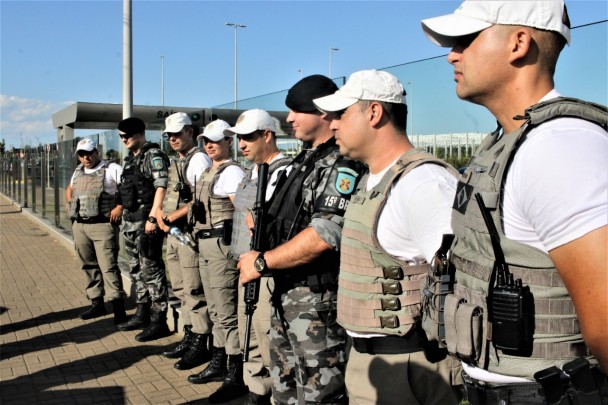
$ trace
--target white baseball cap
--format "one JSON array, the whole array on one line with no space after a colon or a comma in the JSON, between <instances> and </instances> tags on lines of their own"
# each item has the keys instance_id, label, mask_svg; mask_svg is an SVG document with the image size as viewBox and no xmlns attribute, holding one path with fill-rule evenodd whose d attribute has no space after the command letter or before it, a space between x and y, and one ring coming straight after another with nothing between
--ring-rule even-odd
<instances>
[{"instance_id":1,"label":"white baseball cap","mask_svg":"<svg viewBox=\"0 0 608 405\"><path fill-rule=\"evenodd\" d=\"M570 23L566 8L563 0L541 0L537 1L519 0L508 0L504 1L490 0L466 0L451 14L423 20L421 22L423 31L430 41L442 47L452 47L457 43L457 38L479 32L493 25L509 25L526 26L560 33L570 45Z\"/></svg>"},{"instance_id":2,"label":"white baseball cap","mask_svg":"<svg viewBox=\"0 0 608 405\"><path fill-rule=\"evenodd\" d=\"M312 100L316 107L323 112L330 112L341 111L351 106L360 100L365 100L378 101L404 104L405 91L400 81L393 75L385 71L371 70L363 70L352 74L344 86L331 95Z\"/></svg>"},{"instance_id":3,"label":"white baseball cap","mask_svg":"<svg viewBox=\"0 0 608 405\"><path fill-rule=\"evenodd\" d=\"M177 112L167 117L165 121L165 128L163 133L176 133L181 131L185 125L192 125L191 121L187 114L182 112Z\"/></svg>"},{"instance_id":4,"label":"white baseball cap","mask_svg":"<svg viewBox=\"0 0 608 405\"><path fill-rule=\"evenodd\" d=\"M76 152L81 151L85 151L90 152L97 148L97 144L91 139L87 138L80 140L77 145Z\"/></svg>"},{"instance_id":5,"label":"white baseball cap","mask_svg":"<svg viewBox=\"0 0 608 405\"><path fill-rule=\"evenodd\" d=\"M224 131L224 135L229 136L236 134L239 135L245 135L250 134L258 130L269 130L276 133L276 127L273 119L268 112L260 109L251 109L253 110L248 110L242 113L237 120L236 125Z\"/></svg>"},{"instance_id":6,"label":"white baseball cap","mask_svg":"<svg viewBox=\"0 0 608 405\"><path fill-rule=\"evenodd\" d=\"M204 129L203 133L198 136L197 139L206 138L214 142L218 142L225 137L224 131L231 126L225 121L218 119L213 121L207 125Z\"/></svg>"}]
</instances>

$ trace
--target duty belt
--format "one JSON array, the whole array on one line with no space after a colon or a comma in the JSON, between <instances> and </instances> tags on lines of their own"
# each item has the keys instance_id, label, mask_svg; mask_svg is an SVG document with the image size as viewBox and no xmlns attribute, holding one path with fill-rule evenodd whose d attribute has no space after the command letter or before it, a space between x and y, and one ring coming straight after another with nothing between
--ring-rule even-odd
<instances>
[{"instance_id":1,"label":"duty belt","mask_svg":"<svg viewBox=\"0 0 608 405\"><path fill-rule=\"evenodd\" d=\"M402 354L422 351L423 349L418 332L415 331L405 336L389 336L365 338L359 338L353 337L353 346L356 351L360 353L375 354Z\"/></svg>"},{"instance_id":2,"label":"duty belt","mask_svg":"<svg viewBox=\"0 0 608 405\"><path fill-rule=\"evenodd\" d=\"M102 216L98 217L88 218L85 219L83 218L79 218L75 220L77 223L90 224L94 224L109 223L110 219L106 217Z\"/></svg>"},{"instance_id":3,"label":"duty belt","mask_svg":"<svg viewBox=\"0 0 608 405\"><path fill-rule=\"evenodd\" d=\"M200 230L194 234L195 238L200 239L205 239L217 237L223 237L224 235L224 229L222 228L215 228L217 229L204 230Z\"/></svg>"}]
</instances>

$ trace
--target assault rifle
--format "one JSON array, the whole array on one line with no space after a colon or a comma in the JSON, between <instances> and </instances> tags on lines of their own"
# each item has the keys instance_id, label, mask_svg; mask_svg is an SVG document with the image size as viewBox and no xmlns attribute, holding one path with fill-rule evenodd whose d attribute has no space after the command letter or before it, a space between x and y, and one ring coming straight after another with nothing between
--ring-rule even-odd
<instances>
[{"instance_id":1,"label":"assault rifle","mask_svg":"<svg viewBox=\"0 0 608 405\"><path fill-rule=\"evenodd\" d=\"M258 164L258 178L256 198L252 213L254 221L254 226L250 246L252 250L262 252L266 250L268 245L268 240L266 232L265 214L264 209L268 177L268 163ZM247 283L244 287L244 295L246 322L245 339L243 357L244 362L248 362L252 319L259 297L260 279Z\"/></svg>"}]
</instances>

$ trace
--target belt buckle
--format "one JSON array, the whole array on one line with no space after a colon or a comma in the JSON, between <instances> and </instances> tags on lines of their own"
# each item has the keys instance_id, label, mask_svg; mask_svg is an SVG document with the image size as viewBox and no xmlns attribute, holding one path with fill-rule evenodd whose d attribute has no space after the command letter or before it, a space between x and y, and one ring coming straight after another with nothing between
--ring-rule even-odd
<instances>
[{"instance_id":1,"label":"belt buckle","mask_svg":"<svg viewBox=\"0 0 608 405\"><path fill-rule=\"evenodd\" d=\"M402 293L401 283L397 282L390 282L388 283L382 283L382 293L386 295L386 294L397 295Z\"/></svg>"},{"instance_id":2,"label":"belt buckle","mask_svg":"<svg viewBox=\"0 0 608 405\"><path fill-rule=\"evenodd\" d=\"M398 266L392 266L387 268L383 268L384 277L389 279L396 280L400 280L404 277L402 268Z\"/></svg>"},{"instance_id":3,"label":"belt buckle","mask_svg":"<svg viewBox=\"0 0 608 405\"><path fill-rule=\"evenodd\" d=\"M399 325L399 321L397 317L397 316L392 315L394 316L380 316L380 324L382 328L389 328L393 329L398 327Z\"/></svg>"},{"instance_id":4,"label":"belt buckle","mask_svg":"<svg viewBox=\"0 0 608 405\"><path fill-rule=\"evenodd\" d=\"M379 300L381 301L381 309L385 311L386 310L398 311L401 307L400 300L395 297L396 298L383 299Z\"/></svg>"}]
</instances>

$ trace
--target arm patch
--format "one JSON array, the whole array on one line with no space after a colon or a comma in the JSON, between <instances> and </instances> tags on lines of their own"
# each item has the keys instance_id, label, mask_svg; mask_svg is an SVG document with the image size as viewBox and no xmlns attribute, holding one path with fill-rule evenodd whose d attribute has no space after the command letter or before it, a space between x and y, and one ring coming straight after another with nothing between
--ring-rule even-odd
<instances>
[{"instance_id":1,"label":"arm patch","mask_svg":"<svg viewBox=\"0 0 608 405\"><path fill-rule=\"evenodd\" d=\"M339 157L332 168L331 172L321 195L319 195L315 202L315 211L335 214L343 216L350 200L351 196L355 190L363 172L362 165L352 160L343 157Z\"/></svg>"}]
</instances>

